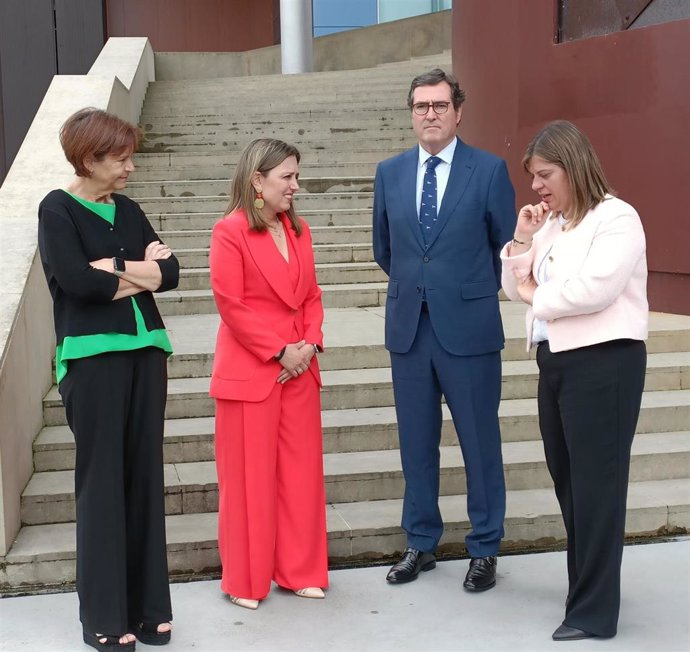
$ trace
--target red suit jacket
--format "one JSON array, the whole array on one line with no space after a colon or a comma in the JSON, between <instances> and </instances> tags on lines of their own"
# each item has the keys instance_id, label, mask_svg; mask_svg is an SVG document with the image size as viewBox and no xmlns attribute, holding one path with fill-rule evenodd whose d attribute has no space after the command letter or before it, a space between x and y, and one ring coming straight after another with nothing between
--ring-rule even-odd
<instances>
[{"instance_id":1,"label":"red suit jacket","mask_svg":"<svg viewBox=\"0 0 690 652\"><path fill-rule=\"evenodd\" d=\"M307 223L299 217L303 233L297 238L286 216L281 216L288 237L297 256L300 270L297 286L294 291L270 233L250 230L245 212L240 209L220 220L213 229L210 250L211 285L221 320L217 338L210 390L212 398L253 402L265 400L274 387L282 367L273 357L287 344L303 339L309 343L323 347L321 289L317 286L311 235ZM317 355L311 358L310 371L321 386Z\"/></svg>"}]
</instances>

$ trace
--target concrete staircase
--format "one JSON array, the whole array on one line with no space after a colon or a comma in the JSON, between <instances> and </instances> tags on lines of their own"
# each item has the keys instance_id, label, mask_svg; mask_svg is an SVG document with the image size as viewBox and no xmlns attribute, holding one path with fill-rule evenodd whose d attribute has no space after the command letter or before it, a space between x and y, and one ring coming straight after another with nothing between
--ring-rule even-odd
<instances>
[{"instance_id":1,"label":"concrete staircase","mask_svg":"<svg viewBox=\"0 0 690 652\"><path fill-rule=\"evenodd\" d=\"M335 564L390 557L406 543L399 525L403 490L388 356L383 346L385 278L373 261L370 242L373 177L376 162L414 144L405 102L411 77L436 65L451 66L448 54L361 71L153 83L140 118L145 137L128 193L139 201L162 238L173 247L183 266L179 288L158 298L175 350L169 364L170 381L165 434L165 476L170 571L177 576L218 571L216 536L217 485L213 457L213 403L207 394L218 319L209 286L208 253L210 229L226 208L228 183L240 150L251 138L271 135L296 143L303 154L297 209L313 228L318 273L326 308L326 352L319 358L324 369L323 414L330 559ZM627 531L630 537L685 532L690 522L690 317L652 314L647 381L632 462ZM508 498L505 549L546 548L562 542L564 531L545 464L537 426L535 362L524 351L523 306L501 302L507 341L504 353L503 399L500 411ZM0 579L7 590L24 590L74 581L75 566L73 473L74 447L56 386L44 400L45 427L35 441L35 474L24 491L22 505L23 528L0 570ZM461 555L468 526L463 462L451 422L446 411L441 452L441 507L447 527L440 551Z\"/></svg>"}]
</instances>

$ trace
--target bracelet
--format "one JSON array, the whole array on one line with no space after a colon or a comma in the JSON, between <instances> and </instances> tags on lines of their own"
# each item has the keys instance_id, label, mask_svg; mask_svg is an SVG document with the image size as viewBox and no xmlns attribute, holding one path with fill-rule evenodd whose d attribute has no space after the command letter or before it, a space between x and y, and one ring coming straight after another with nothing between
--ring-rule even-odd
<instances>
[{"instance_id":1,"label":"bracelet","mask_svg":"<svg viewBox=\"0 0 690 652\"><path fill-rule=\"evenodd\" d=\"M312 344L312 345L314 349L314 354L318 354L320 351L318 345L314 344Z\"/></svg>"},{"instance_id":2,"label":"bracelet","mask_svg":"<svg viewBox=\"0 0 690 652\"><path fill-rule=\"evenodd\" d=\"M277 355L273 356L276 361L280 361L284 355L286 351L286 346L284 346Z\"/></svg>"},{"instance_id":3,"label":"bracelet","mask_svg":"<svg viewBox=\"0 0 690 652\"><path fill-rule=\"evenodd\" d=\"M526 242L520 241L513 237L512 242L513 243L521 245L530 245L532 244L532 240L531 240L528 242Z\"/></svg>"}]
</instances>

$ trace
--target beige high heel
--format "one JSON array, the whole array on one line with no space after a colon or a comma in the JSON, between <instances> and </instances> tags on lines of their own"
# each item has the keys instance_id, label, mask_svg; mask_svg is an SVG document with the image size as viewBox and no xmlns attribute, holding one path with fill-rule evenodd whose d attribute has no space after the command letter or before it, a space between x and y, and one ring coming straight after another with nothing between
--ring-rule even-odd
<instances>
[{"instance_id":1,"label":"beige high heel","mask_svg":"<svg viewBox=\"0 0 690 652\"><path fill-rule=\"evenodd\" d=\"M232 603L241 607L246 608L252 610L256 610L259 605L259 601L254 599L249 599L236 597L230 595L229 598Z\"/></svg>"},{"instance_id":2,"label":"beige high heel","mask_svg":"<svg viewBox=\"0 0 690 652\"><path fill-rule=\"evenodd\" d=\"M293 591L299 597L314 599L324 599L325 595L324 591L318 587L307 587Z\"/></svg>"}]
</instances>

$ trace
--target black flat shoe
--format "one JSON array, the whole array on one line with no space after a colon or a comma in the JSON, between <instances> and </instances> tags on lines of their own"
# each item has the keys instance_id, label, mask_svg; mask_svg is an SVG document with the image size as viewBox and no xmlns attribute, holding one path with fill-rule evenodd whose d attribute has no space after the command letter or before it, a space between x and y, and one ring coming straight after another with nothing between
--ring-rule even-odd
<instances>
[{"instance_id":1,"label":"black flat shoe","mask_svg":"<svg viewBox=\"0 0 690 652\"><path fill-rule=\"evenodd\" d=\"M138 640L143 643L149 645L158 646L167 644L171 639L171 629L160 633L158 630L158 626L163 623L150 623L142 622L131 627L131 633L135 635Z\"/></svg>"},{"instance_id":2,"label":"black flat shoe","mask_svg":"<svg viewBox=\"0 0 690 652\"><path fill-rule=\"evenodd\" d=\"M95 634L83 630L83 639L84 643L98 650L106 652L116 652L120 651L133 652L135 649L136 641L132 641L127 643L121 644L118 640L124 635ZM104 638L105 640L101 642Z\"/></svg>"},{"instance_id":3,"label":"black flat shoe","mask_svg":"<svg viewBox=\"0 0 690 652\"><path fill-rule=\"evenodd\" d=\"M424 552L408 547L404 552L401 558L389 571L386 578L388 582L394 584L406 583L416 579L421 571L428 571L436 567L436 559L434 553Z\"/></svg>"},{"instance_id":4,"label":"black flat shoe","mask_svg":"<svg viewBox=\"0 0 690 652\"><path fill-rule=\"evenodd\" d=\"M481 592L493 588L496 583L496 575L497 559L494 555L488 557L472 558L470 562L470 566L462 587L471 592Z\"/></svg>"},{"instance_id":5,"label":"black flat shoe","mask_svg":"<svg viewBox=\"0 0 690 652\"><path fill-rule=\"evenodd\" d=\"M556 629L552 635L552 639L555 641L565 641L586 639L595 637L595 635L577 628L568 626L563 623Z\"/></svg>"}]
</instances>

